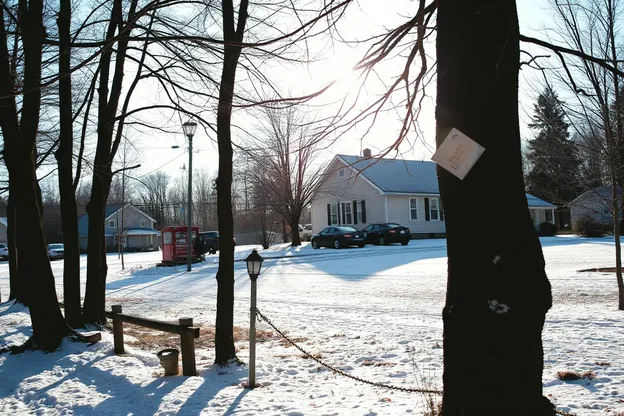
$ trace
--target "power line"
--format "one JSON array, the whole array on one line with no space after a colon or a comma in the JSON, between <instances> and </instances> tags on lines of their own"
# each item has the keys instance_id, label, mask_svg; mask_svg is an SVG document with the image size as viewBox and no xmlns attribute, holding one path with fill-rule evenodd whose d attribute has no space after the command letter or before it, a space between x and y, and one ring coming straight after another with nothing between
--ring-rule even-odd
<instances>
[{"instance_id":1,"label":"power line","mask_svg":"<svg viewBox=\"0 0 624 416\"><path fill-rule=\"evenodd\" d=\"M148 175L157 171L166 166L185 154L186 153L182 153L167 162L166 163L151 171L138 177L139 179L144 177Z\"/></svg>"}]
</instances>

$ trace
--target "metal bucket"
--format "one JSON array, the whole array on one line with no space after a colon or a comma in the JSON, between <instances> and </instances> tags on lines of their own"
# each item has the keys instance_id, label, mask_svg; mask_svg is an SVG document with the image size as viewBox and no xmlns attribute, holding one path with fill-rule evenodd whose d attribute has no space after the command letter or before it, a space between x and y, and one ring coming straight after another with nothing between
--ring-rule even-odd
<instances>
[{"instance_id":1,"label":"metal bucket","mask_svg":"<svg viewBox=\"0 0 624 416\"><path fill-rule=\"evenodd\" d=\"M165 376L178 375L179 373L179 357L180 351L177 349L171 348L160 350L157 354L156 354L160 360L160 365L164 368L165 372Z\"/></svg>"}]
</instances>

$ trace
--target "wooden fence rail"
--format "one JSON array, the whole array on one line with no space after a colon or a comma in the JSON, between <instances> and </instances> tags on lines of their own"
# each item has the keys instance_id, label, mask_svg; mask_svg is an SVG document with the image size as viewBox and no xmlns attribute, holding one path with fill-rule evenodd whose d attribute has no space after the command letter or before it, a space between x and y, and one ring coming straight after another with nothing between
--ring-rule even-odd
<instances>
[{"instance_id":1,"label":"wooden fence rail","mask_svg":"<svg viewBox=\"0 0 624 416\"><path fill-rule=\"evenodd\" d=\"M122 313L122 305L112 305L112 312L106 312L107 317L113 320L114 350L115 354L121 354L125 352L124 343L123 322L149 328L161 331L180 335L180 339L183 369L183 375L188 376L193 376L197 375L196 367L194 339L199 338L200 332L199 327L193 327L193 318L179 318L179 324L160 321Z\"/></svg>"}]
</instances>

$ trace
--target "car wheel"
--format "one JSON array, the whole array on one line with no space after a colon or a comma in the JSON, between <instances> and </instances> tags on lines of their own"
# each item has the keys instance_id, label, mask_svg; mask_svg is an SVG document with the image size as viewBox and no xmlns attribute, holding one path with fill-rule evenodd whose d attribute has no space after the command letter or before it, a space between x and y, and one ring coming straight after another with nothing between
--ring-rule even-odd
<instances>
[{"instance_id":1,"label":"car wheel","mask_svg":"<svg viewBox=\"0 0 624 416\"><path fill-rule=\"evenodd\" d=\"M408 245L408 243L409 242L405 241L400 243L404 246Z\"/></svg>"},{"instance_id":2,"label":"car wheel","mask_svg":"<svg viewBox=\"0 0 624 416\"><path fill-rule=\"evenodd\" d=\"M341 245L340 247L340 242L338 240L334 240L334 248L339 249L340 249Z\"/></svg>"},{"instance_id":3,"label":"car wheel","mask_svg":"<svg viewBox=\"0 0 624 416\"><path fill-rule=\"evenodd\" d=\"M210 254L215 254L216 252L215 248L212 246L208 246L208 251L206 251Z\"/></svg>"},{"instance_id":4,"label":"car wheel","mask_svg":"<svg viewBox=\"0 0 624 416\"><path fill-rule=\"evenodd\" d=\"M317 241L316 240L312 240L312 248L315 249L319 249L319 246Z\"/></svg>"},{"instance_id":5,"label":"car wheel","mask_svg":"<svg viewBox=\"0 0 624 416\"><path fill-rule=\"evenodd\" d=\"M380 235L379 238L379 245L386 245L386 243L385 239L383 235Z\"/></svg>"},{"instance_id":6,"label":"car wheel","mask_svg":"<svg viewBox=\"0 0 624 416\"><path fill-rule=\"evenodd\" d=\"M362 248L366 246L364 245L366 244L362 243L357 245L359 246L357 247Z\"/></svg>"}]
</instances>

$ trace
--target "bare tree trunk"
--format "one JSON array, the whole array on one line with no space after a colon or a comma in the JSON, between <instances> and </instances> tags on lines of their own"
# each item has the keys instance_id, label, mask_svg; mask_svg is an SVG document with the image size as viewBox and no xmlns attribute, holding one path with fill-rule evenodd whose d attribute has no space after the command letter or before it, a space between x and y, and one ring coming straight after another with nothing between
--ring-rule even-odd
<instances>
[{"instance_id":1,"label":"bare tree trunk","mask_svg":"<svg viewBox=\"0 0 624 416\"><path fill-rule=\"evenodd\" d=\"M14 197L15 191L11 189L16 185L11 185L11 179L9 179L9 194L7 208L7 244L9 251L10 294L8 299L14 299L22 303L27 306L29 302L28 293L24 276L20 273L19 262L16 239L16 215ZM5 147L5 158L7 155L7 150Z\"/></svg>"},{"instance_id":2,"label":"bare tree trunk","mask_svg":"<svg viewBox=\"0 0 624 416\"><path fill-rule=\"evenodd\" d=\"M71 5L69 0L60 0L60 10L58 16L59 37L60 41L59 68L59 86L60 134L59 147L55 154L57 160L61 210L61 219L63 232L64 254L63 284L65 317L69 325L74 328L82 325L82 317L80 293L80 255L78 231L78 217L75 192L73 181L73 132L72 109L72 84L70 70L71 47L70 42Z\"/></svg>"},{"instance_id":3,"label":"bare tree trunk","mask_svg":"<svg viewBox=\"0 0 624 416\"><path fill-rule=\"evenodd\" d=\"M468 1L464 0L442 0L438 2L437 73L437 141L439 147L452 128L456 128L482 145L487 150L463 181L439 167L438 171L442 200L445 208L448 258L448 281L446 303L444 310L444 392L442 414L446 416L555 415L554 407L542 394L543 354L541 336L546 314L552 303L550 285L544 270L544 261L539 240L529 214L523 180L518 113L519 34L515 0ZM484 231L481 223L474 220L482 214L482 207L476 202L490 199L493 193L505 209L490 211L490 221L495 224L507 224L505 230L493 235Z\"/></svg>"},{"instance_id":4,"label":"bare tree trunk","mask_svg":"<svg viewBox=\"0 0 624 416\"><path fill-rule=\"evenodd\" d=\"M116 43L115 67L114 76L110 80L110 70L113 48L109 47L102 53L100 61L100 75L98 93L98 139L93 169L92 190L90 199L86 209L89 216L88 222L87 277L83 316L84 322L104 325L106 321L105 312L105 292L108 267L106 261L105 226L105 210L113 176L111 167L121 136L122 126L118 126L117 137L113 142L113 134L115 127L115 119L122 90L125 63L128 40L122 40ZM117 31L121 32L127 29L123 21L122 1L115 1L111 12L111 16L107 32L106 39L112 39ZM137 0L130 0L128 15L129 22L134 16L137 5Z\"/></svg>"},{"instance_id":5,"label":"bare tree trunk","mask_svg":"<svg viewBox=\"0 0 624 416\"><path fill-rule=\"evenodd\" d=\"M235 20L234 7L231 0L224 0L222 4L223 22L223 31L225 44L217 117L217 132L219 159L219 170L216 182L217 194L217 207L220 243L217 299L217 310L215 336L215 363L224 364L236 357L233 334L234 284L234 239L231 190L233 174L231 128L231 120L236 71L242 48L240 44L243 38L247 16L248 0L241 0L238 13L238 25L235 27Z\"/></svg>"},{"instance_id":6,"label":"bare tree trunk","mask_svg":"<svg viewBox=\"0 0 624 416\"><path fill-rule=\"evenodd\" d=\"M301 244L301 240L299 232L299 227L300 213L299 211L298 215L295 213L291 214L291 219L290 224L292 236L292 241L291 245L294 246L300 246Z\"/></svg>"},{"instance_id":7,"label":"bare tree trunk","mask_svg":"<svg viewBox=\"0 0 624 416\"><path fill-rule=\"evenodd\" d=\"M28 261L19 261L19 273L27 282L30 312L33 331L32 346L54 351L69 331L58 304L54 279L48 259L41 218L42 207L36 175L35 146L38 129L41 98L40 82L41 78L42 49L45 33L43 22L43 2L39 0L20 0L19 27L22 35L24 58L24 94L22 103L21 120L18 128L15 101L10 98L5 98L0 108L0 124L2 128L6 151L12 158L5 160L8 169L15 204L16 224L16 244L18 252L28 253ZM2 75L0 83L0 97L6 97L13 91L9 74L8 55L6 46L4 28L4 18L0 16L0 63Z\"/></svg>"}]
</instances>

